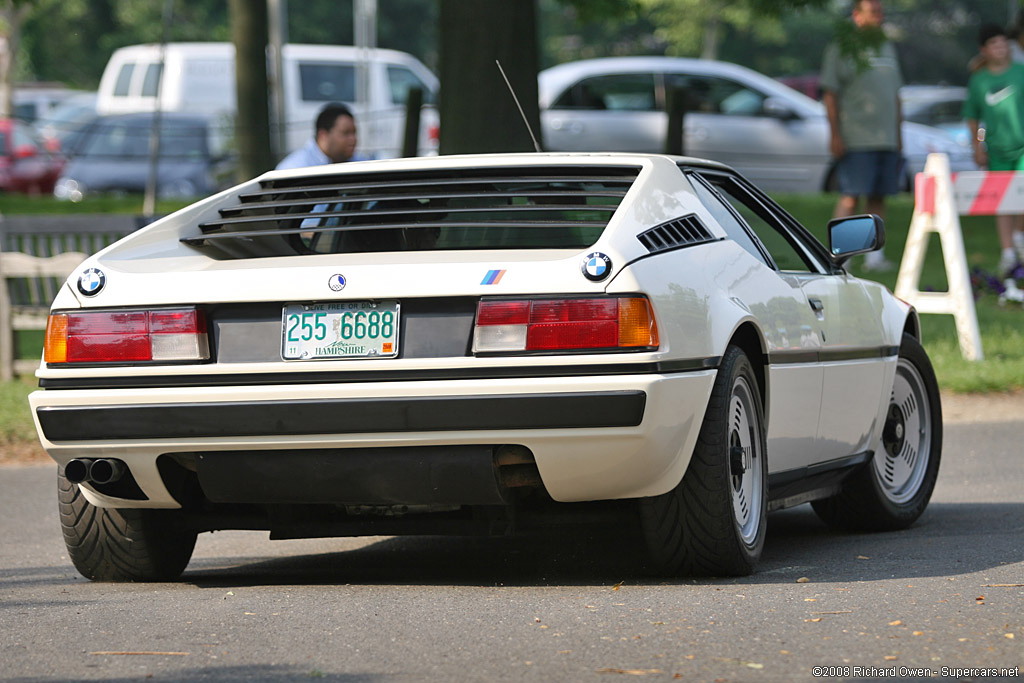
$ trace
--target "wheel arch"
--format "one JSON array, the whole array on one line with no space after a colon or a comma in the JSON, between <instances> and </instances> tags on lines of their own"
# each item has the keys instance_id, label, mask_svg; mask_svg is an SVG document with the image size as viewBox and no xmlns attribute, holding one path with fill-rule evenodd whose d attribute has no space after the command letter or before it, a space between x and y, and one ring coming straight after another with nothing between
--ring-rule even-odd
<instances>
[{"instance_id":1,"label":"wheel arch","mask_svg":"<svg viewBox=\"0 0 1024 683\"><path fill-rule=\"evenodd\" d=\"M766 348L763 336L753 321L745 320L739 324L730 337L729 344L737 346L744 351L753 368L758 384L759 395L761 399L766 427L768 420L769 412L766 364Z\"/></svg>"},{"instance_id":2,"label":"wheel arch","mask_svg":"<svg viewBox=\"0 0 1024 683\"><path fill-rule=\"evenodd\" d=\"M915 308L911 307L907 314L903 329L903 333L911 336L920 343L922 342L921 333L920 320L919 315Z\"/></svg>"}]
</instances>

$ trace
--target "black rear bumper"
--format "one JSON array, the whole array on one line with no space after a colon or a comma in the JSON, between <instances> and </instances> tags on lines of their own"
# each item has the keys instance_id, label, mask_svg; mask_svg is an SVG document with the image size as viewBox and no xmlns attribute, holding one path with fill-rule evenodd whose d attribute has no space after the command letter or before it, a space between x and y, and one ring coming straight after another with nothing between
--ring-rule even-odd
<instances>
[{"instance_id":1,"label":"black rear bumper","mask_svg":"<svg viewBox=\"0 0 1024 683\"><path fill-rule=\"evenodd\" d=\"M40 407L37 413L44 437L53 442L140 439L293 436L309 434L341 434L415 432L609 428L636 426L643 420L646 396L644 391L611 391L607 392L395 398L325 399L315 400Z\"/></svg>"}]
</instances>

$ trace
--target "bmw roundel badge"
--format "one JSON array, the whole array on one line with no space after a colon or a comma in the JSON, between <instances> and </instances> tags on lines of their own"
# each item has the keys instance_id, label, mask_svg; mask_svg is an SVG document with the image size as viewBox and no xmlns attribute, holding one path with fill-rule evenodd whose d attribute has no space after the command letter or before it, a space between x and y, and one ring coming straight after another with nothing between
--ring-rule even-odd
<instances>
[{"instance_id":1,"label":"bmw roundel badge","mask_svg":"<svg viewBox=\"0 0 1024 683\"><path fill-rule=\"evenodd\" d=\"M102 290L105 284L105 276L103 272L96 268L88 268L78 277L77 287L80 293L86 296L94 296Z\"/></svg>"},{"instance_id":2,"label":"bmw roundel badge","mask_svg":"<svg viewBox=\"0 0 1024 683\"><path fill-rule=\"evenodd\" d=\"M584 258L581 268L583 274L588 280L596 282L604 280L611 273L611 260L606 254L599 252L592 252Z\"/></svg>"},{"instance_id":3,"label":"bmw roundel badge","mask_svg":"<svg viewBox=\"0 0 1024 683\"><path fill-rule=\"evenodd\" d=\"M340 274L333 274L329 279L329 287L332 291L337 292L343 290L346 285L346 280L344 276Z\"/></svg>"}]
</instances>

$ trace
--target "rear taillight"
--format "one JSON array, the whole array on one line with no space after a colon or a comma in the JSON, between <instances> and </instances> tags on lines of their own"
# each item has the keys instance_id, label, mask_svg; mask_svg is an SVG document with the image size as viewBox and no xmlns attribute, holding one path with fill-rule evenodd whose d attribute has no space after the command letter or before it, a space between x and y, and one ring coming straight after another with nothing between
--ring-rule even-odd
<instances>
[{"instance_id":1,"label":"rear taillight","mask_svg":"<svg viewBox=\"0 0 1024 683\"><path fill-rule=\"evenodd\" d=\"M647 349L657 348L659 344L658 333L650 303L646 298L636 296L569 299L485 300L478 303L474 335L473 352L480 353Z\"/></svg>"},{"instance_id":2,"label":"rear taillight","mask_svg":"<svg viewBox=\"0 0 1024 683\"><path fill-rule=\"evenodd\" d=\"M205 317L202 311L193 308L175 309L57 313L50 315L46 332L44 359L45 363L121 363L155 361L201 361L210 357Z\"/></svg>"}]
</instances>

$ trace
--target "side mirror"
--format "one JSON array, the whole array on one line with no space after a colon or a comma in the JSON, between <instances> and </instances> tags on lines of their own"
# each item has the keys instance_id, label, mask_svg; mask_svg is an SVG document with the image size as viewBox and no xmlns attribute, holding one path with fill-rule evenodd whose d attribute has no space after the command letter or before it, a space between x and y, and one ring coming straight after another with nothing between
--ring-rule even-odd
<instances>
[{"instance_id":1,"label":"side mirror","mask_svg":"<svg viewBox=\"0 0 1024 683\"><path fill-rule=\"evenodd\" d=\"M877 215L869 214L834 219L829 222L827 228L830 254L834 263L841 266L852 256L877 250L883 247L885 243L885 234L884 223Z\"/></svg>"},{"instance_id":2,"label":"side mirror","mask_svg":"<svg viewBox=\"0 0 1024 683\"><path fill-rule=\"evenodd\" d=\"M769 97L764 100L762 107L763 114L768 117L786 121L792 120L799 117L785 102L778 98L774 97Z\"/></svg>"}]
</instances>

